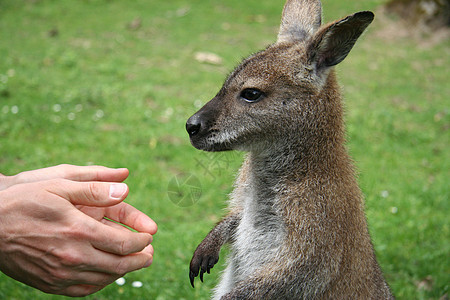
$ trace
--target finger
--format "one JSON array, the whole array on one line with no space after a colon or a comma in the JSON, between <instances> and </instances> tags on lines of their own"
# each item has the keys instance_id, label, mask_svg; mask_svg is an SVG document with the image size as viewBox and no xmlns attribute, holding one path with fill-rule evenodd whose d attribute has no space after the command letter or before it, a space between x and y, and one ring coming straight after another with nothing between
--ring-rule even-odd
<instances>
[{"instance_id":1,"label":"finger","mask_svg":"<svg viewBox=\"0 0 450 300\"><path fill-rule=\"evenodd\" d=\"M130 232L130 230L122 225L116 223L108 220L106 219L105 219L101 221L102 223L118 230L121 230L125 232ZM153 257L154 251L153 246L150 244L144 248L141 252L146 252L152 255Z\"/></svg>"},{"instance_id":2,"label":"finger","mask_svg":"<svg viewBox=\"0 0 450 300\"><path fill-rule=\"evenodd\" d=\"M93 247L102 251L118 255L125 255L140 252L152 242L152 235L145 233L132 232L132 231L115 228L98 222L97 225L92 227L93 228L89 234L89 240Z\"/></svg>"},{"instance_id":3,"label":"finger","mask_svg":"<svg viewBox=\"0 0 450 300\"><path fill-rule=\"evenodd\" d=\"M95 266L92 266L92 271L97 272L112 274L112 275L120 277L127 273L147 267L151 265L153 261L152 248L146 248L146 250L141 252L131 254L123 256L121 256L99 251L102 254L96 256L96 262Z\"/></svg>"},{"instance_id":4,"label":"finger","mask_svg":"<svg viewBox=\"0 0 450 300\"><path fill-rule=\"evenodd\" d=\"M111 221L107 219L103 219L100 221L104 224L116 229L125 231L126 232L130 232L130 230L126 227L122 225L115 222Z\"/></svg>"},{"instance_id":5,"label":"finger","mask_svg":"<svg viewBox=\"0 0 450 300\"><path fill-rule=\"evenodd\" d=\"M154 254L154 249L152 245L151 244L149 245L141 251L144 252L149 253L153 258Z\"/></svg>"},{"instance_id":6,"label":"finger","mask_svg":"<svg viewBox=\"0 0 450 300\"><path fill-rule=\"evenodd\" d=\"M126 203L122 202L118 204L107 208L105 217L107 217L113 220L130 227L137 231L149 233L153 235L157 232L157 224L149 217L134 207Z\"/></svg>"},{"instance_id":7,"label":"finger","mask_svg":"<svg viewBox=\"0 0 450 300\"><path fill-rule=\"evenodd\" d=\"M60 291L58 294L71 297L82 297L90 295L99 291L105 287L106 286L100 286L83 284L79 284L77 285L73 285L66 288Z\"/></svg>"},{"instance_id":8,"label":"finger","mask_svg":"<svg viewBox=\"0 0 450 300\"><path fill-rule=\"evenodd\" d=\"M116 268L114 271L114 273L122 276L127 273L148 267L153 263L153 255L147 252L141 252L139 253L131 254L120 258L119 261L116 261Z\"/></svg>"},{"instance_id":9,"label":"finger","mask_svg":"<svg viewBox=\"0 0 450 300\"><path fill-rule=\"evenodd\" d=\"M121 182L127 178L130 172L126 168L114 169L101 166L78 166L63 164L61 165L35 170L22 172L14 176L16 180L16 183L27 183L52 179L60 178L78 181L98 181Z\"/></svg>"},{"instance_id":10,"label":"finger","mask_svg":"<svg viewBox=\"0 0 450 300\"><path fill-rule=\"evenodd\" d=\"M59 290L64 290L67 292L69 287L81 286L90 287L95 290L95 286L100 289L109 284L113 282L122 275L114 274L109 272L89 271L74 271L70 273L71 277L66 279L62 279L54 285L60 285Z\"/></svg>"},{"instance_id":11,"label":"finger","mask_svg":"<svg viewBox=\"0 0 450 300\"><path fill-rule=\"evenodd\" d=\"M103 253L106 256L113 256L113 261L119 257L136 254L141 252L146 255L152 255L153 248L148 247L152 241L152 234L135 232L122 228L116 228L117 224L113 226L109 224L105 224L87 216L83 212L76 210L76 211L69 223L78 221L83 223L83 229L77 235L82 236L86 242L90 243L95 253L88 254L96 264L99 259L93 257ZM93 271L102 271L102 269L86 269Z\"/></svg>"},{"instance_id":12,"label":"finger","mask_svg":"<svg viewBox=\"0 0 450 300\"><path fill-rule=\"evenodd\" d=\"M45 190L69 201L75 205L80 205L101 207L114 205L124 200L128 194L128 186L124 183L89 182L79 182L62 179L54 179L46 181L43 183Z\"/></svg>"},{"instance_id":13,"label":"finger","mask_svg":"<svg viewBox=\"0 0 450 300\"><path fill-rule=\"evenodd\" d=\"M124 168L115 169L102 166L81 166L65 165L55 166L64 177L61 178L77 181L94 181L117 182L122 182L128 177L129 173L128 169Z\"/></svg>"},{"instance_id":14,"label":"finger","mask_svg":"<svg viewBox=\"0 0 450 300\"><path fill-rule=\"evenodd\" d=\"M104 269L100 271L88 271L74 272L73 277L68 280L65 280L64 283L66 285L87 285L92 286L103 287L113 282L124 274L114 274L106 269Z\"/></svg>"}]
</instances>

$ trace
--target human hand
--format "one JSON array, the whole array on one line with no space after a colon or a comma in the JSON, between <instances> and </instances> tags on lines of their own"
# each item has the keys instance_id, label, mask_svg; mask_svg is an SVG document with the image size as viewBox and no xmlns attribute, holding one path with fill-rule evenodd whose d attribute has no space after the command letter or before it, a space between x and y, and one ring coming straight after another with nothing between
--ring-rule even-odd
<instances>
[{"instance_id":1,"label":"human hand","mask_svg":"<svg viewBox=\"0 0 450 300\"><path fill-rule=\"evenodd\" d=\"M15 184L0 192L0 270L13 278L46 292L71 296L83 296L96 292L126 273L150 265L153 257L153 249L150 243L157 229L156 224L148 217L131 206L122 202L128 194L128 187L122 183L98 182L88 181L95 177L99 180L105 179L119 182L125 179L129 172L125 169L116 170L98 167L57 166L58 171L70 169L77 172L68 172L62 177L71 178L78 177L82 182L62 178L38 181L51 173L48 169L31 171L33 176L38 174L35 181ZM105 217L133 228L140 232L133 232L113 222L109 221ZM32 179L29 172L27 176L21 175L24 179Z\"/></svg>"}]
</instances>

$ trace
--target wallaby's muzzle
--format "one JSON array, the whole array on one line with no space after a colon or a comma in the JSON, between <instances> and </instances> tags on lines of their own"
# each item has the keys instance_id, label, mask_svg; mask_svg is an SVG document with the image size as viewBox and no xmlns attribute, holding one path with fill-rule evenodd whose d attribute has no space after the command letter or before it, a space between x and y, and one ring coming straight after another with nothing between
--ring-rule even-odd
<instances>
[{"instance_id":1,"label":"wallaby's muzzle","mask_svg":"<svg viewBox=\"0 0 450 300\"><path fill-rule=\"evenodd\" d=\"M217 111L215 103L215 98L210 101L204 106L196 113L187 120L186 125L186 129L189 135L191 143L194 147L200 150L209 151L219 151L228 150L219 142L215 140L217 130L214 130L214 124L215 126L218 111Z\"/></svg>"}]
</instances>

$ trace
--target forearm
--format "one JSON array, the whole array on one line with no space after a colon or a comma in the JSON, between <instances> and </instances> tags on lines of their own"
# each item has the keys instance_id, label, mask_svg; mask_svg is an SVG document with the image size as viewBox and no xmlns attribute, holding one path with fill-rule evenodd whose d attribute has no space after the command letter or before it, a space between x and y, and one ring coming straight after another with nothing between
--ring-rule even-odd
<instances>
[{"instance_id":1,"label":"forearm","mask_svg":"<svg viewBox=\"0 0 450 300\"><path fill-rule=\"evenodd\" d=\"M231 212L214 227L200 244L195 251L192 259L190 263L190 271L189 275L191 284L194 288L194 278L200 274L200 280L203 281L203 273L209 273L211 268L218 262L221 247L232 239L235 231L241 219L241 213L238 209Z\"/></svg>"},{"instance_id":2,"label":"forearm","mask_svg":"<svg viewBox=\"0 0 450 300\"><path fill-rule=\"evenodd\" d=\"M241 211L232 211L219 222L209 233L204 240L213 240L221 246L230 241L233 236L238 225L241 219Z\"/></svg>"}]
</instances>

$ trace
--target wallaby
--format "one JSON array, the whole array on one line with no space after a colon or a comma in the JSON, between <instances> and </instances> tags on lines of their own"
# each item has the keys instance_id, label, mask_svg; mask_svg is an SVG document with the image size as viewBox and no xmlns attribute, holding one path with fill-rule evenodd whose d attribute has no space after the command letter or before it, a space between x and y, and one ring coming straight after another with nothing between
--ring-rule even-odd
<instances>
[{"instance_id":1,"label":"wallaby","mask_svg":"<svg viewBox=\"0 0 450 300\"><path fill-rule=\"evenodd\" d=\"M229 214L213 228L195 251L190 264L190 281L194 287L194 278L200 274L200 280L218 261L220 249L226 242L231 244L227 265L220 282L214 291L213 299L394 299L376 260L365 217L362 196L356 180L353 165L345 147L345 138L342 101L333 66L343 61L359 37L375 16L369 11L359 12L340 20L321 27L321 4L319 0L288 0L284 8L277 42L266 49L247 58L229 75L219 93L187 121L186 126L192 145L200 150L211 151L239 150L248 152L231 196Z\"/></svg>"}]
</instances>

